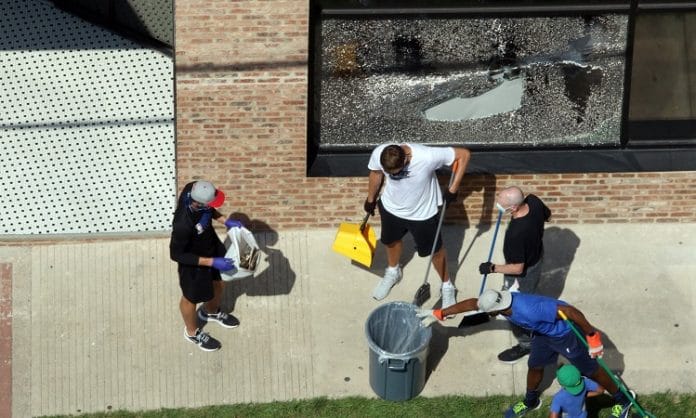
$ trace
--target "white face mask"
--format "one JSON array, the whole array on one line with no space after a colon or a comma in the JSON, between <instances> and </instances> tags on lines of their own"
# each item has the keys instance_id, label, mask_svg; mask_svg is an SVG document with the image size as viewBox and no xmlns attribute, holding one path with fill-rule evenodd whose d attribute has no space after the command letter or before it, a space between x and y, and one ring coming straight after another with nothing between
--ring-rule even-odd
<instances>
[{"instance_id":1,"label":"white face mask","mask_svg":"<svg viewBox=\"0 0 696 418\"><path fill-rule=\"evenodd\" d=\"M499 211L503 213L509 209L511 208L505 208L497 202L496 201L496 206Z\"/></svg>"}]
</instances>

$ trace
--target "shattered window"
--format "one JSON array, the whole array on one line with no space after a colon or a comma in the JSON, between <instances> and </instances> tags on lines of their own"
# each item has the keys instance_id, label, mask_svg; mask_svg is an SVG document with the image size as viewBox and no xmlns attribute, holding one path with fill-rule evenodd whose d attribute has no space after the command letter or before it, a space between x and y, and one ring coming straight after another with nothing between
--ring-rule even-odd
<instances>
[{"instance_id":1,"label":"shattered window","mask_svg":"<svg viewBox=\"0 0 696 418\"><path fill-rule=\"evenodd\" d=\"M505 148L620 145L625 59L628 16L607 14L590 16L464 18L421 15L373 16L325 16L321 19L315 91L318 106L314 121L319 148L326 150L370 148L383 142L408 141L435 144L458 144Z\"/></svg>"}]
</instances>

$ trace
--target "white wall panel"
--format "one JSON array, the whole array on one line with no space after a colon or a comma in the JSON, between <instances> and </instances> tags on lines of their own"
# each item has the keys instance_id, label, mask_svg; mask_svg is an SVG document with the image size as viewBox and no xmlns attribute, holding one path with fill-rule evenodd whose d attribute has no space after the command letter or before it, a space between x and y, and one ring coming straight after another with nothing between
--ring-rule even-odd
<instances>
[{"instance_id":1,"label":"white wall panel","mask_svg":"<svg viewBox=\"0 0 696 418\"><path fill-rule=\"evenodd\" d=\"M144 48L115 34L55 8L48 1L28 0L6 0L0 3L0 178L0 234L38 234L157 231L168 230L175 202L175 166L173 72L173 60L159 52Z\"/></svg>"}]
</instances>

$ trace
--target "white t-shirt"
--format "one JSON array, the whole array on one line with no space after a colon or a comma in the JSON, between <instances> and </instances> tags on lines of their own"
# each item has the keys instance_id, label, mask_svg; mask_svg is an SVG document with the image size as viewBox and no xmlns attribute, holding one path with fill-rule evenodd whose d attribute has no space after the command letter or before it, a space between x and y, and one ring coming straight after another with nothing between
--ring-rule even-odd
<instances>
[{"instance_id":1,"label":"white t-shirt","mask_svg":"<svg viewBox=\"0 0 696 418\"><path fill-rule=\"evenodd\" d=\"M438 212L438 206L442 204L442 194L434 171L446 165L450 165L454 162L455 154L453 147L431 147L418 144L402 144L411 148L410 161L406 168L408 172L405 178L398 180L393 180L380 164L380 157L383 149L390 144L384 144L375 148L372 153L368 165L369 170L381 170L385 176L385 186L381 195L381 201L385 209L394 215L404 219L413 220L427 220Z\"/></svg>"}]
</instances>

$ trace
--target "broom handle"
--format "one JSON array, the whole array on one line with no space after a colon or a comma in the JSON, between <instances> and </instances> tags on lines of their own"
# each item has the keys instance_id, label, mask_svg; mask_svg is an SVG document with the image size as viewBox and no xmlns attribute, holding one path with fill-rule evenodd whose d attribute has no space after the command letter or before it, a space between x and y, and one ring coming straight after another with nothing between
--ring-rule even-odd
<instances>
[{"instance_id":1,"label":"broom handle","mask_svg":"<svg viewBox=\"0 0 696 418\"><path fill-rule=\"evenodd\" d=\"M642 417L650 417L651 415L646 412L638 403L634 397L630 393L622 382L617 379L600 356L596 358L598 362L607 373L615 384L618 386L621 391L638 410ZM559 316L566 322L581 342L589 349L589 345L584 337L577 328L559 308L558 312Z\"/></svg>"},{"instance_id":2,"label":"broom handle","mask_svg":"<svg viewBox=\"0 0 696 418\"><path fill-rule=\"evenodd\" d=\"M446 207L446 203L443 199L443 205L440 216L430 255L423 283L424 285L428 283L429 272L438 238L440 233L441 228L445 214ZM458 162L456 159L451 168L451 173L449 181L448 188L452 185L454 179L455 173L458 167Z\"/></svg>"},{"instance_id":3,"label":"broom handle","mask_svg":"<svg viewBox=\"0 0 696 418\"><path fill-rule=\"evenodd\" d=\"M498 232L503 212L499 210L498 213L498 217L496 223L493 240L490 248L488 257L487 262L491 261ZM482 281L479 294L480 296L483 292L486 284L487 274L483 274Z\"/></svg>"}]
</instances>

